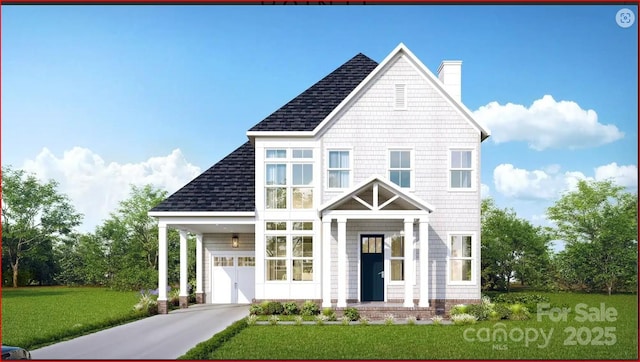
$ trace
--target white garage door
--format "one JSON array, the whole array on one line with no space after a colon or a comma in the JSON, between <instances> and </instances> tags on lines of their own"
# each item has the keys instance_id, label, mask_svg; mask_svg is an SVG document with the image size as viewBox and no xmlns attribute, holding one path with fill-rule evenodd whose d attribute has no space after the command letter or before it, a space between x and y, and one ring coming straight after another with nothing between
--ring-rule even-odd
<instances>
[{"instance_id":1,"label":"white garage door","mask_svg":"<svg viewBox=\"0 0 640 362\"><path fill-rule=\"evenodd\" d=\"M254 297L255 289L255 257L250 255L212 254L212 303L250 303Z\"/></svg>"}]
</instances>

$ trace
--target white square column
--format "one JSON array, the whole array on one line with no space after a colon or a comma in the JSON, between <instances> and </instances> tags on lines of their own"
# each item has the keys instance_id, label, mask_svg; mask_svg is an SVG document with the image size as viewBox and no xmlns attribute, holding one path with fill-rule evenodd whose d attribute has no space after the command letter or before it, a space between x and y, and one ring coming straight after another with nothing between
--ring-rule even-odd
<instances>
[{"instance_id":1,"label":"white square column","mask_svg":"<svg viewBox=\"0 0 640 362\"><path fill-rule=\"evenodd\" d=\"M180 289L179 293L180 305L181 308L186 308L188 305L188 295L189 295L187 286L188 284L188 260L187 249L188 251L187 242L187 232L183 230L179 230L180 240L180 258L179 262L180 270Z\"/></svg>"},{"instance_id":2,"label":"white square column","mask_svg":"<svg viewBox=\"0 0 640 362\"><path fill-rule=\"evenodd\" d=\"M159 242L159 248L158 255L159 259L158 264L158 273L159 277L158 284L158 312L165 315L168 311L167 300L167 295L168 261L167 257L168 253L167 248L167 226L159 223L159 234L158 238Z\"/></svg>"},{"instance_id":3,"label":"white square column","mask_svg":"<svg viewBox=\"0 0 640 362\"><path fill-rule=\"evenodd\" d=\"M414 307L413 294L413 287L415 278L413 264L414 264L413 231L413 218L404 218L404 277L405 291L403 307Z\"/></svg>"},{"instance_id":4,"label":"white square column","mask_svg":"<svg viewBox=\"0 0 640 362\"><path fill-rule=\"evenodd\" d=\"M336 221L338 221L338 289L338 296L337 307L342 308L347 306L346 299L346 291L347 281L346 264L347 260L346 249L346 228L347 218L340 218Z\"/></svg>"},{"instance_id":5,"label":"white square column","mask_svg":"<svg viewBox=\"0 0 640 362\"><path fill-rule=\"evenodd\" d=\"M323 217L322 222L322 308L332 307L331 298L331 225L332 219L327 217Z\"/></svg>"},{"instance_id":6,"label":"white square column","mask_svg":"<svg viewBox=\"0 0 640 362\"><path fill-rule=\"evenodd\" d=\"M419 307L429 307L429 290L428 292L429 285L428 281L429 275L429 246L428 248L429 240L429 220L425 217L421 217L419 223L419 248L420 252L419 256L420 274L419 297Z\"/></svg>"},{"instance_id":7,"label":"white square column","mask_svg":"<svg viewBox=\"0 0 640 362\"><path fill-rule=\"evenodd\" d=\"M203 293L203 267L202 263L203 255L203 234L197 234L196 237L196 293Z\"/></svg>"}]
</instances>

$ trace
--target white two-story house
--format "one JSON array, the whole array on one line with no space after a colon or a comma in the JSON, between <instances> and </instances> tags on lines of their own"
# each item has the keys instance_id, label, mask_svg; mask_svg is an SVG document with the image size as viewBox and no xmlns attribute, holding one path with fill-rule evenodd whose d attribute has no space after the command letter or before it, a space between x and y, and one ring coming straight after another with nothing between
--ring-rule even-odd
<instances>
[{"instance_id":1,"label":"white two-story house","mask_svg":"<svg viewBox=\"0 0 640 362\"><path fill-rule=\"evenodd\" d=\"M196 257L196 294L198 303L246 303L263 300L315 300L323 307L342 308L353 305L394 305L400 308L444 310L456 303L474 302L480 300L480 176L481 142L489 136L489 131L472 118L471 112L461 103L461 61L443 61L435 75L402 43L379 63L360 53L247 131L248 141L151 210L149 214L158 218L160 258L159 268L160 312L166 312L167 258L167 228L179 229L181 237L181 306L187 306L187 258ZM187 255L187 233L196 234L196 255Z\"/></svg>"}]
</instances>

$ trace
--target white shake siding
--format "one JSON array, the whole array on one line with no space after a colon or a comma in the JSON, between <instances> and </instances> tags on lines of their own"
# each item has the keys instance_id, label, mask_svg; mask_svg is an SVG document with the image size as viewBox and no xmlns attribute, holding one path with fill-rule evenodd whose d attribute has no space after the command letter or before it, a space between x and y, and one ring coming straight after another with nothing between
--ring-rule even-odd
<instances>
[{"instance_id":1,"label":"white shake siding","mask_svg":"<svg viewBox=\"0 0 640 362\"><path fill-rule=\"evenodd\" d=\"M405 148L413 151L414 191L415 195L435 206L436 210L430 216L429 299L468 299L480 297L480 254L480 134L404 56L400 56L341 114L330 124L322 135L322 189L326 188L327 179L326 160L329 149L349 148L352 153L353 186L374 175L388 178L388 149L393 148ZM452 232L474 232L476 246L475 285L451 285L447 283L447 235ZM451 148L473 149L474 162L474 191L449 191L449 154ZM347 227L348 234L347 245L349 281L347 299L358 298L358 247L357 232L379 231L380 223L369 226L349 220ZM396 84L406 84L407 104L406 110L394 110ZM388 289L388 297L402 299L403 286ZM325 191L321 195L323 203L336 197L341 193ZM337 255L333 249L332 264L335 272ZM403 227L398 222L397 231ZM360 225L361 229L355 230L355 225ZM334 289L333 298L338 294Z\"/></svg>"}]
</instances>

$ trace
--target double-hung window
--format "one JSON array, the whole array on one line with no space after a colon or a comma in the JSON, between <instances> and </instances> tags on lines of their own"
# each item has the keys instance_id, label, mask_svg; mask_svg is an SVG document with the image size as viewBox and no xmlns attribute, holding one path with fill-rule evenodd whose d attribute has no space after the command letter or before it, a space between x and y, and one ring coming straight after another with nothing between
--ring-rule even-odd
<instances>
[{"instance_id":1,"label":"double-hung window","mask_svg":"<svg viewBox=\"0 0 640 362\"><path fill-rule=\"evenodd\" d=\"M390 181L403 188L412 188L412 169L411 150L390 150L389 155L389 177Z\"/></svg>"},{"instance_id":2,"label":"double-hung window","mask_svg":"<svg viewBox=\"0 0 640 362\"><path fill-rule=\"evenodd\" d=\"M305 222L293 222L292 241L292 281L313 281L313 223L309 221Z\"/></svg>"},{"instance_id":3,"label":"double-hung window","mask_svg":"<svg viewBox=\"0 0 640 362\"><path fill-rule=\"evenodd\" d=\"M449 246L449 280L452 282L469 282L473 281L473 260L472 235L459 234L450 235Z\"/></svg>"},{"instance_id":4,"label":"double-hung window","mask_svg":"<svg viewBox=\"0 0 640 362\"><path fill-rule=\"evenodd\" d=\"M450 185L451 189L472 189L472 150L451 150L450 161Z\"/></svg>"},{"instance_id":5,"label":"double-hung window","mask_svg":"<svg viewBox=\"0 0 640 362\"><path fill-rule=\"evenodd\" d=\"M350 151L346 150L329 150L328 171L328 188L348 188L350 185L350 175L351 171L350 160Z\"/></svg>"},{"instance_id":6,"label":"double-hung window","mask_svg":"<svg viewBox=\"0 0 640 362\"><path fill-rule=\"evenodd\" d=\"M390 258L391 268L391 281L404 281L404 235L394 235L391 239L391 254Z\"/></svg>"},{"instance_id":7,"label":"double-hung window","mask_svg":"<svg viewBox=\"0 0 640 362\"><path fill-rule=\"evenodd\" d=\"M287 222L267 222L266 225L265 235L266 241L265 246L266 276L266 280L272 281L281 280L287 280L288 276L287 275Z\"/></svg>"}]
</instances>

